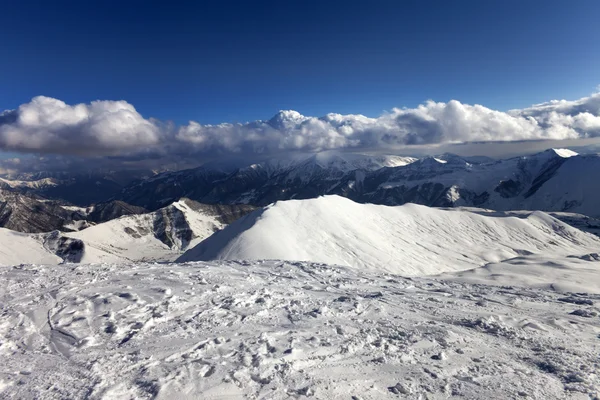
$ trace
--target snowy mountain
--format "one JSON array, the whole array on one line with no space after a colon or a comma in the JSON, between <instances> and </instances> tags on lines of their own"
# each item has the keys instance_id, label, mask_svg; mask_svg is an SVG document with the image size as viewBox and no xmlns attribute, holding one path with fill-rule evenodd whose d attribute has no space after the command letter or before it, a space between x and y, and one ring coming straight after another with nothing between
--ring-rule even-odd
<instances>
[{"instance_id":1,"label":"snowy mountain","mask_svg":"<svg viewBox=\"0 0 600 400\"><path fill-rule=\"evenodd\" d=\"M448 154L416 160L410 157L370 156L332 152L324 152L302 157L270 160L240 168L230 173L212 171L204 168L163 174L125 189L120 197L126 202L151 209L155 209L182 196L206 203L219 204L251 204L261 206L280 200L314 198L321 195L334 194L346 197L358 202L391 205L411 203L440 207L470 206L502 210L517 210L521 209L579 213L600 218L600 212L596 206L600 201L600 182L586 180L587 174L600 168L600 155L579 155L567 149L551 149L534 155L496 161L480 157L464 157Z\"/></svg>"},{"instance_id":2,"label":"snowy mountain","mask_svg":"<svg viewBox=\"0 0 600 400\"><path fill-rule=\"evenodd\" d=\"M414 162L416 158L396 156L375 156L335 152L323 152L315 154L298 154L283 158L275 158L241 167L227 173L221 168L214 168L215 162L195 169L164 173L126 187L118 197L125 202L153 210L184 197L205 203L218 204L242 204L265 205L277 200L293 198L311 198L325 193L338 181L344 178L349 173L356 170L373 171L384 167L401 166Z\"/></svg>"},{"instance_id":3,"label":"snowy mountain","mask_svg":"<svg viewBox=\"0 0 600 400\"><path fill-rule=\"evenodd\" d=\"M98 224L76 232L64 232L56 231L38 234L22 234L5 229L0 229L0 241L3 245L0 251L0 264L7 265L25 263L87 262L92 263L102 262L159 261L171 260L181 255L183 250L198 243L216 231L253 210L251 206L224 206L204 205L187 199L183 199L168 206L151 213L129 215Z\"/></svg>"},{"instance_id":4,"label":"snowy mountain","mask_svg":"<svg viewBox=\"0 0 600 400\"><path fill-rule=\"evenodd\" d=\"M164 207L181 198L189 198L199 202L211 204L248 204L264 206L280 200L314 198L322 195L333 194L347 197L357 202L393 205L412 203L438 207L470 206L499 210L535 210L578 213L600 218L600 212L596 205L600 203L600 183L585 177L600 168L600 155L579 155L567 149L551 149L541 153L504 160L494 161L484 157L464 157L448 154L418 159L407 157L355 154L336 151L289 155L285 158L274 158L241 166L241 160L231 163L213 161L198 168L158 174L146 179L141 179L123 187L110 176L99 180L92 176L86 180L83 176L74 181L61 181L60 185L36 187L39 182L14 181L5 187L15 191L24 191L46 198L64 199L78 205L89 206L84 200L101 198L102 202L117 200L152 211ZM280 115L281 123L302 117L284 114Z\"/></svg>"},{"instance_id":5,"label":"snowy mountain","mask_svg":"<svg viewBox=\"0 0 600 400\"><path fill-rule=\"evenodd\" d=\"M86 209L85 214L87 220L96 223L106 222L123 216L129 215L142 214L148 212L146 209L128 204L122 201L116 200L96 204Z\"/></svg>"},{"instance_id":6,"label":"snowy mountain","mask_svg":"<svg viewBox=\"0 0 600 400\"><path fill-rule=\"evenodd\" d=\"M125 192L152 208L184 193L230 201L260 202L289 197L312 197L344 189L345 196L394 204L409 200L450 206L438 209L416 204L393 206L357 203L340 195L281 201L257 210L250 206L205 205L183 198L150 213L118 200L84 207L60 204L4 189L4 213L15 226L25 226L27 212L39 212L41 222L61 224L64 218L51 219L53 211L82 217L70 224L97 224L77 232L22 233L0 228L0 352L5 366L0 373L0 398L68 398L111 399L130 398L324 398L328 399L517 398L596 398L600 392L598 354L600 283L600 240L557 219L588 230L600 230L600 220L568 212L545 213L538 211L502 211L469 207L476 203L505 208L521 206L556 208L565 201L581 200L570 208L591 213L597 201L596 186L578 175L597 165L595 159L555 151L524 158L493 162L444 155L400 165L380 166L389 160L354 160L317 157L265 162L228 172L203 169L163 174L129 187Z\"/></svg>"},{"instance_id":7,"label":"snowy mountain","mask_svg":"<svg viewBox=\"0 0 600 400\"><path fill-rule=\"evenodd\" d=\"M8 189L29 195L34 195L83 207L106 201L117 195L126 186L140 179L145 179L153 175L152 171L140 170L106 171L108 172L96 171L87 172L75 170L71 172L40 172L0 177L0 188Z\"/></svg>"},{"instance_id":8,"label":"snowy mountain","mask_svg":"<svg viewBox=\"0 0 600 400\"><path fill-rule=\"evenodd\" d=\"M589 253L600 249L600 238L580 231L542 212L534 212L522 218L504 216L489 216L462 210L441 210L413 204L395 207L357 203L339 196L326 196L315 199L282 201L254 212L228 226L186 252L177 261L245 260L275 259L318 262L347 266L361 270L382 271L408 276L420 276L469 269L527 254L552 254L561 256Z\"/></svg>"},{"instance_id":9,"label":"snowy mountain","mask_svg":"<svg viewBox=\"0 0 600 400\"><path fill-rule=\"evenodd\" d=\"M0 189L0 227L22 232L31 233L47 232L62 228L71 221L75 220L84 219L76 212L65 209L55 202L51 202L16 192L3 189Z\"/></svg>"},{"instance_id":10,"label":"snowy mountain","mask_svg":"<svg viewBox=\"0 0 600 400\"><path fill-rule=\"evenodd\" d=\"M600 157L596 155L580 156L567 150L552 149L538 154L489 163L474 164L457 157L444 160L431 157L422 159L404 167L384 168L369 174L357 174L349 176L329 193L344 195L356 201L392 205L404 204L409 202L438 207L470 206L501 210L534 210L571 212L599 216L600 212L596 205L600 203L600 182L586 180L587 174L600 169Z\"/></svg>"},{"instance_id":11,"label":"snowy mountain","mask_svg":"<svg viewBox=\"0 0 600 400\"><path fill-rule=\"evenodd\" d=\"M60 182L56 179L52 178L45 178L34 180L12 180L8 179L0 178L0 188L20 189L24 189L39 190L49 187L57 186Z\"/></svg>"}]
</instances>

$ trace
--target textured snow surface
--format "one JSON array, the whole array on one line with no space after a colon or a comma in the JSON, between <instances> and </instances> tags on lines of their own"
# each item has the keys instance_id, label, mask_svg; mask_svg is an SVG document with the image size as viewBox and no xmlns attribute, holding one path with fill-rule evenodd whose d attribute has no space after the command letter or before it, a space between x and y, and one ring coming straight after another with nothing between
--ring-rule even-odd
<instances>
[{"instance_id":1,"label":"textured snow surface","mask_svg":"<svg viewBox=\"0 0 600 400\"><path fill-rule=\"evenodd\" d=\"M252 213L216 233L180 257L179 261L240 260L281 259L318 262L349 266L376 271L385 271L408 276L432 275L450 271L465 270L531 253L540 253L557 256L596 252L600 247L600 239L576 229L542 212L533 212L521 218L502 215L490 216L464 210L446 210L411 204L395 207L356 203L340 196L326 196L315 199L282 201Z\"/></svg>"},{"instance_id":2,"label":"textured snow surface","mask_svg":"<svg viewBox=\"0 0 600 400\"><path fill-rule=\"evenodd\" d=\"M447 398L488 399L590 399L600 395L600 322L600 294L570 294L539 288L492 286L437 279L405 278L388 274L318 264L271 262L166 264L25 266L0 268L0 360L0 397L4 399L279 399L298 398L339 399L443 399ZM587 261L598 283L598 261ZM564 274L579 272L565 263ZM545 279L543 266L539 266L540 282ZM510 282L521 283L518 276Z\"/></svg>"}]
</instances>

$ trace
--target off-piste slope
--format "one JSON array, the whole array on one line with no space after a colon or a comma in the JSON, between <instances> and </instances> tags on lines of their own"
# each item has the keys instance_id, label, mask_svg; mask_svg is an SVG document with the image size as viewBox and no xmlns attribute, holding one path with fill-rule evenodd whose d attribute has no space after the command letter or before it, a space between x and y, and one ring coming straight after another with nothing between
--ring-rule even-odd
<instances>
[{"instance_id":1,"label":"off-piste slope","mask_svg":"<svg viewBox=\"0 0 600 400\"><path fill-rule=\"evenodd\" d=\"M282 201L252 213L216 233L180 257L177 261L244 260L275 259L321 262L412 276L435 274L444 272L465 270L523 255L540 253L564 256L589 253L600 249L600 239L578 230L542 212L534 212L523 218L513 217L494 217L461 210L445 210L410 204L394 207L359 203L337 196L326 196L315 199Z\"/></svg>"}]
</instances>

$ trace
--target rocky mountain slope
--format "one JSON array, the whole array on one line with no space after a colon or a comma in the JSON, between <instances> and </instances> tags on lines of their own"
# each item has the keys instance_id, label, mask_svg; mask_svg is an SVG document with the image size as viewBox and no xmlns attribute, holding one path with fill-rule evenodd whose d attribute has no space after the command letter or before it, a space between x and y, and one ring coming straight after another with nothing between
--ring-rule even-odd
<instances>
[{"instance_id":1,"label":"rocky mountain slope","mask_svg":"<svg viewBox=\"0 0 600 400\"><path fill-rule=\"evenodd\" d=\"M48 232L53 230L62 229L70 221L82 219L84 218L77 213L66 209L57 203L33 197L17 192L11 191L4 189L0 189L0 226L9 229L21 232L31 233Z\"/></svg>"},{"instance_id":2,"label":"rocky mountain slope","mask_svg":"<svg viewBox=\"0 0 600 400\"><path fill-rule=\"evenodd\" d=\"M44 199L32 193L28 194L17 191L12 189L0 189L0 227L27 233L42 233L56 230L67 231L77 231L99 223L105 222L125 215L140 214L148 211L140 207L134 206L118 200L109 201L97 204L90 207L82 207L67 205L61 202Z\"/></svg>"},{"instance_id":3,"label":"rocky mountain slope","mask_svg":"<svg viewBox=\"0 0 600 400\"><path fill-rule=\"evenodd\" d=\"M154 175L153 171L143 170L130 170L99 172L88 172L75 170L70 172L53 172L49 171L25 174L0 178L0 188L10 189L29 195L36 195L47 199L56 200L83 207L109 200L121 192L123 188L132 182L141 179L145 179Z\"/></svg>"},{"instance_id":4,"label":"rocky mountain slope","mask_svg":"<svg viewBox=\"0 0 600 400\"><path fill-rule=\"evenodd\" d=\"M76 232L62 232L58 231L36 234L24 234L0 228L0 264L36 263L85 262L93 263L101 262L158 261L172 260L180 256L185 249L196 244L238 218L254 210L252 206L223 206L205 205L187 199L183 199L168 206L151 213L128 215L95 225Z\"/></svg>"},{"instance_id":5,"label":"rocky mountain slope","mask_svg":"<svg viewBox=\"0 0 600 400\"><path fill-rule=\"evenodd\" d=\"M148 212L149 211L141 207L131 205L119 200L114 200L96 204L86 210L86 220L90 221L96 224L109 221L123 216L141 214Z\"/></svg>"}]
</instances>

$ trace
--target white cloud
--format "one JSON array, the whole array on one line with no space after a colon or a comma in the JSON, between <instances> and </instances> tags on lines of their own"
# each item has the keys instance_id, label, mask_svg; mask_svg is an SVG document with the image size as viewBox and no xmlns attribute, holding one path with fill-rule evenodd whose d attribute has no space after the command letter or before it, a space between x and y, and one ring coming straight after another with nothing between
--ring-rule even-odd
<instances>
[{"instance_id":1,"label":"white cloud","mask_svg":"<svg viewBox=\"0 0 600 400\"><path fill-rule=\"evenodd\" d=\"M93 154L102 153L107 154L130 149L137 146L159 143L160 132L157 126L140 115L133 106L124 101L96 101L86 104L68 105L59 100L43 96L39 96L15 110L5 112L0 115L0 147L4 149L28 152L67 154Z\"/></svg>"},{"instance_id":2,"label":"white cloud","mask_svg":"<svg viewBox=\"0 0 600 400\"><path fill-rule=\"evenodd\" d=\"M552 101L520 110L501 112L478 105L463 104L455 100L445 103L429 101L415 108L395 109L374 119L361 115L328 114L321 118L304 116L294 111L282 111L269 120L238 124L203 125L193 121L181 126L143 118L132 105L124 101L96 101L89 104L68 105L59 100L40 96L14 110L0 114L0 149L41 154L127 157L127 162L149 159L178 162L186 158L194 159L211 154L265 155L290 151L316 151L332 149L388 149L392 146L439 145L453 143L492 141L557 140L600 137L600 92L575 101Z\"/></svg>"}]
</instances>

